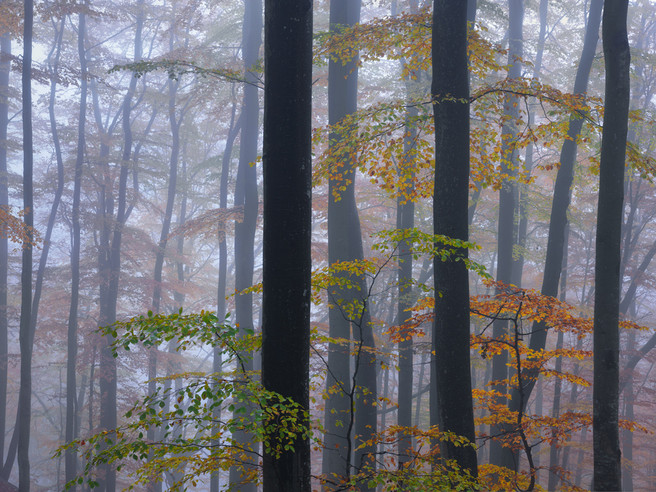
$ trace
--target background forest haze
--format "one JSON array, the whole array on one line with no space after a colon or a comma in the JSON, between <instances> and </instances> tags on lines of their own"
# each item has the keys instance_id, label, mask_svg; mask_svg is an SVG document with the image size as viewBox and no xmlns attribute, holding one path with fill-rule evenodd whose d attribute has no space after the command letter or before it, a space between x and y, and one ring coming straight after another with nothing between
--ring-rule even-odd
<instances>
[{"instance_id":1,"label":"background forest haze","mask_svg":"<svg viewBox=\"0 0 656 492\"><path fill-rule=\"evenodd\" d=\"M643 0L0 0L0 490L42 491L69 490L311 491L368 490L656 490L656 220L656 2Z\"/></svg>"}]
</instances>

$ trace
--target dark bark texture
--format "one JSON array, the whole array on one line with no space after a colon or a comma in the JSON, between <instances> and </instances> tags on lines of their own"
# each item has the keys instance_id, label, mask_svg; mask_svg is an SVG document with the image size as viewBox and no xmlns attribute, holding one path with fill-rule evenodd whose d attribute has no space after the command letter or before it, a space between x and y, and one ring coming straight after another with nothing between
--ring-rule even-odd
<instances>
[{"instance_id":1,"label":"dark bark texture","mask_svg":"<svg viewBox=\"0 0 656 492\"><path fill-rule=\"evenodd\" d=\"M619 327L621 235L623 207L625 162L630 96L630 52L627 33L627 18L628 0L607 0L604 4L602 31L606 79L600 173L595 266L594 349L593 415L594 490L621 490L621 457L618 426L619 400Z\"/></svg>"},{"instance_id":2,"label":"dark bark texture","mask_svg":"<svg viewBox=\"0 0 656 492\"><path fill-rule=\"evenodd\" d=\"M263 337L262 346L262 380L265 388L290 398L309 411L309 355L311 248L311 173L312 31L312 2L307 0L286 1L265 0L265 95L263 155L264 159ZM309 436L298 433L293 450L285 451L278 457L264 453L264 491L310 491L310 449ZM302 426L309 426L309 421L304 421Z\"/></svg>"},{"instance_id":3,"label":"dark bark texture","mask_svg":"<svg viewBox=\"0 0 656 492\"><path fill-rule=\"evenodd\" d=\"M577 152L577 140L581 133L584 120L574 114L570 119L567 139L563 143L560 156L560 167L557 174L554 189L547 244L547 249L541 294L556 298L562 269L567 214L571 197L571 189ZM597 45L603 0L591 0L583 47L575 79L574 90L575 94L584 96L587 92L589 76ZM529 344L530 349L536 351L544 350L546 342L548 327L543 323L535 323L532 327L532 333ZM537 379L537 370L529 369L525 371L524 401L526 405ZM515 389L512 394L510 406L512 410L518 411L519 389Z\"/></svg>"},{"instance_id":4,"label":"dark bark texture","mask_svg":"<svg viewBox=\"0 0 656 492\"><path fill-rule=\"evenodd\" d=\"M501 172L511 178L503 180L499 194L498 232L497 236L498 252L496 280L505 284L520 283L513 273L513 267L517 266L512 258L517 242L517 229L515 224L518 212L518 187L514 177L518 175L519 159L516 143L518 135L516 122L519 118L519 97L508 92L504 98L504 118L502 130L502 153ZM521 78L523 49L523 26L524 8L522 0L508 0L509 20L508 79L512 80ZM506 384L497 383L508 379L508 353L504 351L493 356L492 380L496 382L493 388L503 394L507 392ZM492 464L513 469L515 462L510 448L501 446L501 439L495 439L490 442L490 460ZM499 340L508 334L508 320L495 320L493 326L493 337ZM503 425L492 426L492 435L502 435L508 431ZM499 403L505 400L499 399Z\"/></svg>"},{"instance_id":5,"label":"dark bark texture","mask_svg":"<svg viewBox=\"0 0 656 492\"><path fill-rule=\"evenodd\" d=\"M433 25L433 77L432 90L435 125L436 152L435 158L434 229L435 234L468 241L469 147L469 81L467 51L467 2L450 2L446 0L436 0L434 4ZM431 408L431 424L440 426L441 432L451 432L475 442L471 385L470 350L469 295L468 269L463 261L441 261L437 257L434 264L435 278L435 321L433 333L434 366L436 393L440 413ZM442 458L455 460L461 468L477 477L477 460L474 446L457 446L445 441L442 451ZM460 250L456 254L467 258L467 250Z\"/></svg>"}]
</instances>

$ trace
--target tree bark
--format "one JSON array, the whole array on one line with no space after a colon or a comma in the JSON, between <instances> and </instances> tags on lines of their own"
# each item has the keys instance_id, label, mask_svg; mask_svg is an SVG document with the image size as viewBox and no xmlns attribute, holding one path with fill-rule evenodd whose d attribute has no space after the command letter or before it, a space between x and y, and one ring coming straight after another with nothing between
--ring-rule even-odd
<instances>
[{"instance_id":1,"label":"tree bark","mask_svg":"<svg viewBox=\"0 0 656 492\"><path fill-rule=\"evenodd\" d=\"M230 125L226 141L226 145L222 159L221 173L219 195L219 206L222 210L227 208L228 183L233 144L241 125L241 117L235 122L236 107L236 103L233 101ZM221 320L225 319L226 313L226 304L225 300L227 281L227 245L225 229L225 221L220 225L219 234L219 260L217 294L217 318ZM213 371L216 375L222 371L222 356L220 348L216 347L213 350ZM210 492L219 492L220 484L220 477L218 471L210 475ZM218 422L221 416L221 409L218 405L213 412L213 418ZM218 445L220 441L218 439L212 442Z\"/></svg>"},{"instance_id":2,"label":"tree bark","mask_svg":"<svg viewBox=\"0 0 656 492\"><path fill-rule=\"evenodd\" d=\"M101 275L99 326L108 326L116 321L120 271L121 267L121 249L123 228L127 219L126 207L127 199L127 182L132 150L133 139L131 125L131 116L133 100L137 84L137 77L133 75L130 80L129 86L121 107L124 140L120 166L118 194L116 198L117 211L114 217L113 191L107 182L101 190L100 202L102 222L101 238L101 246L99 254L99 271ZM100 429L111 431L117 427L117 373L116 360L112 354L108 338L104 337L101 343L99 358ZM139 0L137 7L137 17L134 44L134 61L140 61L142 56L142 32L144 13L144 0ZM100 492L113 492L116 488L116 471L110 462L104 466L98 481ZM101 147L101 163L110 155L108 146L103 143ZM94 104L98 109L97 92L94 96ZM113 131L110 125L106 133ZM101 123L97 115L96 122Z\"/></svg>"},{"instance_id":3,"label":"tree bark","mask_svg":"<svg viewBox=\"0 0 656 492\"><path fill-rule=\"evenodd\" d=\"M30 472L29 449L31 422L32 375L31 368L34 333L31 328L32 308L32 269L33 247L31 243L34 220L33 209L33 148L31 80L33 20L33 0L25 0L24 4L22 90L23 150L23 196L24 220L28 243L23 245L21 281L21 307L19 337L21 359L20 364L20 383L18 407L20 417L17 421L18 431L18 446L19 492L30 492Z\"/></svg>"},{"instance_id":4,"label":"tree bark","mask_svg":"<svg viewBox=\"0 0 656 492\"><path fill-rule=\"evenodd\" d=\"M351 290L336 287L329 290L329 329L330 337L334 342L329 344L326 389L330 396L326 403L324 445L322 470L325 477L333 481L348 478L368 463L363 463L375 450L374 446L363 447L353 456L353 449L357 446L349 430L354 428L356 441L362 443L376 428L375 408L364 400L375 400L376 390L375 366L370 365L372 354L365 349L373 345L373 336L365 297L357 298ZM341 178L329 180L328 227L328 248L329 264L364 259L360 224L355 196L355 162L346 152L340 156ZM329 67L328 101L329 107L329 124L335 125L357 110L357 91L358 81L357 56L345 64L338 60L330 60ZM330 7L330 31L336 33L360 21L361 0L332 0ZM356 371L352 381L350 375L350 358L351 330L358 345ZM340 306L354 302L359 303L363 310L359 319L351 319ZM366 296L367 288L363 278L352 279L358 285L362 296ZM336 145L346 136L333 132L330 136L330 145ZM367 388L368 396L357 398L355 393L362 394L363 388Z\"/></svg>"},{"instance_id":5,"label":"tree bark","mask_svg":"<svg viewBox=\"0 0 656 492\"><path fill-rule=\"evenodd\" d=\"M571 197L571 188L577 151L577 140L581 133L584 119L572 115L569 122L568 137L563 143L560 156L560 167L556 177L550 219L544 274L541 290L542 295L556 297L562 269L563 251L567 221L567 213ZM574 93L583 96L587 93L588 80L597 45L603 0L591 0L583 47L574 85ZM544 350L546 342L548 327L543 323L534 323L531 329L532 334L529 343L529 348L534 351ZM528 402L538 375L537 369L525 369L524 403ZM511 410L519 411L519 388L513 390L510 405Z\"/></svg>"},{"instance_id":6,"label":"tree bark","mask_svg":"<svg viewBox=\"0 0 656 492\"><path fill-rule=\"evenodd\" d=\"M78 36L77 45L81 74L77 148L74 175L72 218L71 281L71 299L68 322L67 343L68 354L67 358L66 407L66 423L65 438L66 442L72 442L77 436L78 409L77 405L76 384L78 312L80 279L80 255L81 245L80 212L81 186L86 145L85 133L86 129L87 94L87 64L85 43L86 31L86 12L82 9L78 16ZM66 451L65 462L65 477L67 483L73 480L77 474L77 453L73 448ZM84 9L88 8L88 0L84 5Z\"/></svg>"},{"instance_id":7,"label":"tree bark","mask_svg":"<svg viewBox=\"0 0 656 492\"><path fill-rule=\"evenodd\" d=\"M623 205L625 161L630 95L630 53L627 31L627 18L628 0L606 1L604 5L603 24L603 42L606 78L600 173L596 244L595 271L594 343L593 424L594 477L593 490L621 490L621 455L619 443L618 417L619 397L619 328L621 233Z\"/></svg>"},{"instance_id":8,"label":"tree bark","mask_svg":"<svg viewBox=\"0 0 656 492\"><path fill-rule=\"evenodd\" d=\"M504 98L504 118L502 132L501 172L510 177L503 179L499 195L498 241L497 280L505 284L510 284L517 281L513 274L514 261L513 255L517 241L517 233L515 222L518 211L517 195L518 189L516 178L518 174L519 156L516 147L518 132L516 122L519 118L519 97L509 93ZM512 81L521 78L523 49L523 26L524 8L522 0L508 0L509 16L508 79ZM491 427L491 433L500 437L490 442L490 460L492 464L509 468L516 467L512 448L502 446L503 436L509 430L503 425L496 425ZM494 384L493 388L504 395L508 390L506 384L500 382L508 379L508 352L502 349L501 353L493 356L492 379ZM493 326L493 339L501 340L508 335L508 322L504 320L495 320ZM507 400L500 398L499 403Z\"/></svg>"},{"instance_id":9,"label":"tree bark","mask_svg":"<svg viewBox=\"0 0 656 492\"><path fill-rule=\"evenodd\" d=\"M258 59L262 36L262 0L245 0L245 5L242 35L242 51L246 82L243 86L243 97L241 117L241 130L239 160L236 182L235 197L235 207L243 207L243 220L235 224L234 248L235 252L235 288L237 292L235 299L236 320L243 335L254 330L252 293L240 293L244 290L252 286L254 265L254 242L258 211L258 197L256 167L252 164L257 160L259 128L259 99L256 75L253 71ZM230 467L230 482L245 492L256 492L256 485L252 483L242 483L244 479L239 468ZM239 430L235 435L235 439L244 447L252 446L253 437ZM253 353L245 354L243 359L245 371L253 371ZM255 466L256 458L252 456L253 463L245 466Z\"/></svg>"},{"instance_id":10,"label":"tree bark","mask_svg":"<svg viewBox=\"0 0 656 492\"><path fill-rule=\"evenodd\" d=\"M0 229L0 466L4 461L4 454L6 419L7 388L8 374L8 315L7 311L8 291L8 239L6 231ZM11 35L7 32L0 35L0 209L8 213L8 204L7 145L9 98L9 77L11 65Z\"/></svg>"},{"instance_id":11,"label":"tree bark","mask_svg":"<svg viewBox=\"0 0 656 492\"><path fill-rule=\"evenodd\" d=\"M266 0L265 21L265 57L264 164L263 309L262 376L264 387L294 401L309 412L309 380L311 264L311 179L312 25L312 2L301 0L282 3L275 0ZM264 491L310 491L310 446L308 434L297 433L292 450L284 450L279 457L264 452ZM309 428L309 422L303 418L302 427Z\"/></svg>"},{"instance_id":12,"label":"tree bark","mask_svg":"<svg viewBox=\"0 0 656 492\"><path fill-rule=\"evenodd\" d=\"M433 213L435 234L468 241L469 147L469 82L467 48L467 2L450 2L446 0L435 0L433 16L433 39L432 52L433 74L432 91L435 126L435 185ZM439 413L433 402L431 408L431 425L439 425L441 432L450 432L465 437L473 444L475 440L471 386L470 350L469 295L468 271L464 261L441 261L437 256L434 261L435 281L435 320L433 330L433 364L436 380L432 382L439 406ZM471 446L456 446L451 442L443 441L441 457L447 460L454 459L461 468L477 476L477 461L475 448ZM466 248L455 252L459 257L466 258L468 254Z\"/></svg>"}]
</instances>

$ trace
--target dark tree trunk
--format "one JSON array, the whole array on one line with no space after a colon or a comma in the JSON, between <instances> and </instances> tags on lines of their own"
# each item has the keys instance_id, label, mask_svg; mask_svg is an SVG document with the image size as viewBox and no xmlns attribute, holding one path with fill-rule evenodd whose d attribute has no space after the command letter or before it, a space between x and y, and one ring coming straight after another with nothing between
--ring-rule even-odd
<instances>
[{"instance_id":1,"label":"dark tree trunk","mask_svg":"<svg viewBox=\"0 0 656 492\"><path fill-rule=\"evenodd\" d=\"M517 281L513 273L514 262L513 258L517 237L515 222L518 210L517 196L518 192L517 184L514 178L518 175L519 158L516 146L518 131L516 122L519 118L519 97L509 93L504 97L504 121L502 131L501 173L511 177L503 180L499 195L498 242L497 281L509 284ZM509 12L509 20L508 79L512 81L521 78L523 49L523 25L524 9L522 0L508 0ZM503 351L493 357L492 379L495 383L493 388L504 395L508 390L506 385L498 382L508 379L508 353ZM491 440L490 447L490 459L492 464L509 468L515 468L515 462L511 448L502 447L502 438ZM493 337L498 340L508 335L508 321L496 320L493 325ZM491 435L501 435L508 431L503 425L492 426ZM500 398L499 404L505 400Z\"/></svg>"},{"instance_id":2,"label":"dark tree trunk","mask_svg":"<svg viewBox=\"0 0 656 492\"><path fill-rule=\"evenodd\" d=\"M413 341L412 337L408 336L398 343L399 357L398 426L410 428L412 424L413 363L414 356ZM411 316L410 309L414 304L413 298L412 283L413 258L409 242L402 239L398 246L398 296L397 325L403 325L408 322ZM416 134L415 125L418 113L415 106L409 106L406 117L406 135L404 146L405 161L403 167L412 166L414 162L413 154L415 146L414 141ZM414 217L415 209L413 201L398 197L397 202L397 230L411 230L414 226ZM399 440L399 469L412 460L412 440L410 436L405 436ZM414 173L411 172L409 179L414 180ZM411 190L414 184L410 184Z\"/></svg>"},{"instance_id":3,"label":"dark tree trunk","mask_svg":"<svg viewBox=\"0 0 656 492\"><path fill-rule=\"evenodd\" d=\"M8 321L7 304L8 290L7 286L8 278L8 239L5 231L0 230L0 466L4 461L4 452L6 420L7 387L8 373ZM7 145L9 97L9 77L11 65L11 38L9 33L3 33L0 37L0 209L8 213Z\"/></svg>"},{"instance_id":4,"label":"dark tree trunk","mask_svg":"<svg viewBox=\"0 0 656 492\"><path fill-rule=\"evenodd\" d=\"M265 388L291 399L309 411L309 356L311 248L311 168L312 32L312 2L301 0L282 4L274 0L266 0L265 51L264 171L263 305L262 377ZM310 445L308 436L298 434L292 451L283 451L279 457L264 453L264 491L310 491ZM310 426L306 420L302 426Z\"/></svg>"},{"instance_id":5,"label":"dark tree trunk","mask_svg":"<svg viewBox=\"0 0 656 492\"><path fill-rule=\"evenodd\" d=\"M80 210L81 185L86 145L85 133L86 129L87 91L87 66L85 42L86 32L86 13L83 9L79 14L77 46L81 72L80 99L76 161L75 162L72 215L72 229L71 270L72 277L71 292L71 302L69 312L67 340L68 353L67 360L66 426L65 437L66 442L70 442L77 437L78 425L78 411L76 393L77 338L80 277L80 251L81 247ZM66 451L65 461L65 474L66 482L73 480L77 474L77 453L73 448ZM86 1L84 8L89 5Z\"/></svg>"},{"instance_id":6,"label":"dark tree trunk","mask_svg":"<svg viewBox=\"0 0 656 492\"><path fill-rule=\"evenodd\" d=\"M30 492L30 475L29 446L31 423L32 376L31 369L34 333L31 328L32 306L32 268L33 248L31 243L33 222L33 149L31 79L32 57L33 11L33 0L25 0L24 5L22 87L23 151L23 196L24 220L27 238L31 242L24 245L22 255L21 290L21 306L19 338L21 359L20 364L20 383L18 407L20 417L17 421L18 433L18 443L19 491Z\"/></svg>"},{"instance_id":7,"label":"dark tree trunk","mask_svg":"<svg viewBox=\"0 0 656 492\"><path fill-rule=\"evenodd\" d=\"M435 234L468 241L469 147L469 83L467 49L467 3L435 0L433 18L433 75L432 90L435 125L435 185L433 214ZM440 431L463 436L474 443L475 439L471 385L470 351L469 294L468 269L463 261L442 261L436 257L434 262L435 280L435 322L433 332L433 363L436 381L432 381L439 404L439 412L431 406L431 425L440 425ZM446 440L442 446L442 458L455 460L461 468L477 476L477 460L474 446L456 446ZM457 251L458 255L466 258L469 253L465 249Z\"/></svg>"},{"instance_id":8,"label":"dark tree trunk","mask_svg":"<svg viewBox=\"0 0 656 492\"><path fill-rule=\"evenodd\" d=\"M628 1L605 1L603 19L603 42L606 78L603 129L601 155L595 267L594 350L593 421L594 476L593 490L621 490L621 454L619 444L618 415L619 397L619 329L621 230L623 209L624 175L630 93L630 52L627 33L627 17Z\"/></svg>"},{"instance_id":9,"label":"dark tree trunk","mask_svg":"<svg viewBox=\"0 0 656 492\"><path fill-rule=\"evenodd\" d=\"M405 78L406 97L409 103L405 115L404 157L399 167L399 179L405 181L404 185L408 190L408 194L397 197L396 222L396 229L407 231L415 227L415 204L413 199L405 198L414 191L414 172L416 147L418 108L412 103L417 94L417 88L422 77L422 72L414 74L415 80L409 76ZM407 336L398 343L399 362L398 401L398 426L408 428L412 427L412 404L414 361L413 337ZM399 327L405 324L411 319L410 309L415 303L412 289L413 271L413 257L409 241L401 240L398 246L398 295L396 323ZM398 451L398 465L400 470L412 460L413 443L411 436L403 436L399 438ZM417 3L411 2L411 13L417 13ZM402 59L402 69L407 62ZM380 428L385 429L384 420ZM384 397L387 397L387 387Z\"/></svg>"},{"instance_id":10,"label":"dark tree trunk","mask_svg":"<svg viewBox=\"0 0 656 492\"><path fill-rule=\"evenodd\" d=\"M334 288L329 293L329 302L333 306L329 311L330 338L339 342L329 343L326 389L330 396L325 405L325 427L322 472L327 479L336 480L350 476L353 447L349 430L353 422L351 395L353 391L350 378L350 357L351 321L338 305L348 301L349 293L344 289ZM354 188L354 164L348 154L341 157L343 179L338 181L333 179L329 181L328 225L328 252L330 264L362 258L362 242ZM334 60L329 61L329 84L328 88L329 124L334 125L357 110L357 90L358 78L357 59L344 64ZM338 33L342 28L356 24L360 17L360 0L332 0L330 6L330 32ZM336 144L343 136L333 133L330 138L331 144ZM347 187L339 192L341 186Z\"/></svg>"},{"instance_id":11,"label":"dark tree trunk","mask_svg":"<svg viewBox=\"0 0 656 492\"><path fill-rule=\"evenodd\" d=\"M562 266L567 214L571 196L571 187L577 151L577 141L582 129L583 119L572 115L569 122L568 137L563 143L560 156L560 165L555 182L550 221L543 281L541 291L543 295L557 297ZM591 66L594 59L598 38L603 0L591 0L583 47L577 71L574 87L574 93L582 96L586 95ZM529 344L530 350L541 351L545 348L548 327L543 323L535 323L532 328L532 333ZM537 375L537 370L530 369L525 370L524 403L528 401L534 386ZM518 405L520 400L519 389L515 389L512 393L510 405L511 410L519 411Z\"/></svg>"},{"instance_id":12,"label":"dark tree trunk","mask_svg":"<svg viewBox=\"0 0 656 492\"><path fill-rule=\"evenodd\" d=\"M236 320L243 335L254 330L252 293L239 293L252 286L254 265L254 243L258 211L258 197L256 167L252 164L256 161L258 148L259 122L259 97L256 85L257 77L253 71L258 59L262 36L262 0L246 0L245 5L242 38L242 48L246 82L243 87L239 165L237 173L235 195L235 207L243 207L243 220L235 224L234 248L235 252L235 288L237 292L235 299ZM256 486L252 483L243 483L241 471L233 466L230 470L230 483L245 492L256 492ZM248 445L253 441L253 437L239 430L235 435L235 440L244 445ZM245 354L243 366L247 372L253 370L253 353ZM253 457L253 463L252 467L257 460Z\"/></svg>"}]
</instances>

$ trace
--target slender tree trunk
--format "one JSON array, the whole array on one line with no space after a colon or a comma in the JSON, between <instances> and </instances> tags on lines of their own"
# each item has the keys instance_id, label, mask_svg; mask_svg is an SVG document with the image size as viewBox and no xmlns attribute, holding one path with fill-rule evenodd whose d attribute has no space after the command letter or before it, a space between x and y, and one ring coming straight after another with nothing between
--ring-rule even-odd
<instances>
[{"instance_id":1,"label":"slender tree trunk","mask_svg":"<svg viewBox=\"0 0 656 492\"><path fill-rule=\"evenodd\" d=\"M85 42L86 32L86 13L83 9L78 16L78 40L77 45L81 71L80 102L78 125L77 151L75 164L72 215L72 228L71 272L72 276L71 293L71 300L69 312L67 342L67 391L66 424L65 439L69 443L77 437L77 431L78 411L76 393L77 340L80 275L80 251L81 247L80 210L81 185L86 145L85 133L86 129L87 94L87 66ZM77 474L77 453L73 448L66 451L65 462L65 472L66 482L73 480ZM85 2L84 9L89 5Z\"/></svg>"},{"instance_id":2,"label":"slender tree trunk","mask_svg":"<svg viewBox=\"0 0 656 492\"><path fill-rule=\"evenodd\" d=\"M420 371L417 384L418 392L416 398L415 414L414 421L414 425L418 428L420 428L421 410L421 405L423 393L422 389L424 385L424 380L425 368L428 358L426 353L422 353Z\"/></svg>"},{"instance_id":3,"label":"slender tree trunk","mask_svg":"<svg viewBox=\"0 0 656 492\"><path fill-rule=\"evenodd\" d=\"M243 88L243 98L241 118L241 134L239 160L235 193L235 207L243 207L243 220L235 224L234 248L235 252L235 288L237 292L235 299L236 320L243 335L254 330L252 293L240 293L253 285L254 243L258 211L258 197L256 168L253 164L257 159L259 128L259 99L256 75L253 71L259 57L259 51L262 40L262 0L245 0L245 5L242 35L242 50L246 81ZM246 492L255 492L257 486L252 483L243 483L244 478L238 467L230 467L230 485ZM253 437L242 431L237 431L233 437L244 447L252 446ZM247 372L253 370L253 354L244 354L244 367ZM235 411L244 411L239 408Z\"/></svg>"},{"instance_id":4,"label":"slender tree trunk","mask_svg":"<svg viewBox=\"0 0 656 492\"><path fill-rule=\"evenodd\" d=\"M520 183L518 187L518 210L519 220L517 236L517 250L514 256L512 271L513 279L513 284L521 287L522 281L526 247L529 213L529 185L526 183ZM536 55L534 63L533 76L536 80L540 78L546 36L548 7L548 0L540 0L539 10L540 28ZM527 175L531 173L534 165L533 161L534 145L531 140L526 148L524 167ZM535 112L529 109L528 120L528 127L533 129L535 118Z\"/></svg>"},{"instance_id":5,"label":"slender tree trunk","mask_svg":"<svg viewBox=\"0 0 656 492\"><path fill-rule=\"evenodd\" d=\"M517 239L515 221L518 210L517 198L518 190L515 178L518 174L519 158L516 144L518 133L516 122L519 118L519 97L509 93L504 97L504 118L501 137L502 139L501 172L510 177L503 180L499 195L498 242L497 281L509 284L516 280L513 275L513 255ZM521 78L523 49L523 26L524 8L522 0L508 0L509 20L508 79L512 81ZM490 459L492 464L512 469L517 467L512 448L502 447L503 437L509 430L506 425L496 425L491 428L492 435L500 436L490 442ZM492 380L494 381L494 389L504 394L508 391L506 385L500 382L508 379L508 353L504 350L493 356ZM501 340L508 335L508 322L504 320L495 320L493 326L493 339ZM500 398L499 403L504 402L506 398Z\"/></svg>"},{"instance_id":6,"label":"slender tree trunk","mask_svg":"<svg viewBox=\"0 0 656 492\"><path fill-rule=\"evenodd\" d=\"M556 441L550 445L548 484L548 490L555 490L558 482L558 474L553 470L558 466L560 450ZM568 260L567 253L568 249L569 225L566 228L564 247L562 272L560 286L560 300L566 303L567 277L567 272ZM561 409L562 381L560 378L556 378L553 397L551 417L555 419L559 417ZM556 345L556 350L562 350L564 343L564 333L559 330ZM562 370L563 357L557 357L555 364L555 370L558 375ZM555 436L557 429L552 427L552 436ZM541 396L542 392L539 388L539 393Z\"/></svg>"},{"instance_id":7,"label":"slender tree trunk","mask_svg":"<svg viewBox=\"0 0 656 492\"><path fill-rule=\"evenodd\" d=\"M353 423L351 394L353 390L350 378L350 357L351 321L341 307L342 303L349 302L349 294L346 289L330 288L329 301L332 306L329 310L329 334L333 342L329 344L326 390L330 397L325 403L325 426L322 474L329 480L337 482L341 479L350 477L353 445L349 431ZM328 248L329 264L362 258L360 227L354 188L354 164L348 154L341 157L343 179L329 179L328 226ZM340 61L330 60L329 65L329 84L328 88L329 122L332 126L357 110L357 88L358 78L357 59L344 64ZM330 32L337 33L345 27L352 26L358 22L360 17L360 0L332 0L330 6ZM343 136L333 132L330 137L330 145L336 145ZM347 187L340 192L341 186Z\"/></svg>"},{"instance_id":8,"label":"slender tree trunk","mask_svg":"<svg viewBox=\"0 0 656 492\"><path fill-rule=\"evenodd\" d=\"M236 108L236 103L233 101L230 125L226 141L226 145L222 159L221 173L219 195L219 207L225 210L227 207L228 181L230 170L230 163L234 141L239 131L241 117L235 122ZM225 227L225 221L219 227L219 261L217 295L217 318L222 321L226 315L226 304L225 300L227 281L227 245ZM220 348L216 347L213 350L213 372L218 375L222 370L222 356ZM220 484L218 471L210 475L210 492L219 492ZM213 412L213 418L218 422L221 416L221 409L218 405ZM221 442L218 439L212 442L217 445ZM218 427L215 432L218 432Z\"/></svg>"},{"instance_id":9,"label":"slender tree trunk","mask_svg":"<svg viewBox=\"0 0 656 492\"><path fill-rule=\"evenodd\" d=\"M410 231L415 226L415 202L410 197L414 190L414 171L417 133L416 126L418 115L417 107L411 103L417 92L416 88L422 76L422 72L414 74L416 81L409 77L405 79L406 97L409 102L405 117L404 155L399 167L399 179L405 181L403 187L409 191L404 195L400 195L397 199L396 226L398 230ZM413 336L404 336L398 344L399 360L398 409L398 426L408 428L412 427L412 404L414 360ZM398 246L398 297L396 323L399 327L405 324L411 319L410 309L414 304L412 287L413 257L409 242L403 239ZM402 435L399 440L398 449L398 465L400 470L412 460L413 443L411 437ZM417 13L417 3L411 2L411 13ZM385 423L381 421L381 428L385 430ZM403 59L402 66L406 63Z\"/></svg>"},{"instance_id":10,"label":"slender tree trunk","mask_svg":"<svg viewBox=\"0 0 656 492\"><path fill-rule=\"evenodd\" d=\"M50 73L50 93L48 110L57 166L57 182L48 220L34 286L34 293L32 303L31 330L36 331L38 313L46 267L49 254L52 234L55 224L58 210L64 188L64 166L55 114L55 102L62 41L65 27L65 19L61 19L59 30L55 21L55 40L47 61Z\"/></svg>"},{"instance_id":11,"label":"slender tree trunk","mask_svg":"<svg viewBox=\"0 0 656 492\"><path fill-rule=\"evenodd\" d=\"M433 213L435 234L464 241L468 240L469 148L469 82L467 48L467 3L435 0L433 16L433 43L432 52L433 74L432 91L435 126L435 187ZM468 271L464 261L443 261L437 256L434 261L435 281L435 319L433 331L433 361L435 380L431 381L439 408L431 407L431 425L439 425L440 432L451 432L475 442L473 409L471 387L469 301L469 288ZM474 477L478 474L475 448L471 446L457 446L445 440L442 444L441 458L448 460L452 459ZM455 253L464 259L469 254L465 248Z\"/></svg>"},{"instance_id":12,"label":"slender tree trunk","mask_svg":"<svg viewBox=\"0 0 656 492\"><path fill-rule=\"evenodd\" d=\"M571 188L577 151L577 140L581 133L584 119L573 115L569 122L568 136L563 143L560 156L560 165L555 182L550 221L543 281L541 291L542 295L556 297L562 268L562 258L567 216L571 195ZM597 45L603 0L591 0L583 47L574 85L574 93L583 96L587 93L588 80ZM545 350L548 327L543 323L534 323L528 348L535 351ZM527 402L533 389L537 375L537 370L529 369L525 371L524 401ZM512 391L510 406L511 410L518 411L519 389Z\"/></svg>"},{"instance_id":13,"label":"slender tree trunk","mask_svg":"<svg viewBox=\"0 0 656 492\"><path fill-rule=\"evenodd\" d=\"M595 267L594 347L593 422L594 474L593 485L594 490L621 490L621 470L618 422L619 390L619 329L621 230L623 209L624 175L630 93L630 53L627 31L627 18L628 0L607 1L604 6L603 23L603 39L606 79L600 174Z\"/></svg>"},{"instance_id":14,"label":"slender tree trunk","mask_svg":"<svg viewBox=\"0 0 656 492\"><path fill-rule=\"evenodd\" d=\"M171 153L169 163L168 183L167 196L162 226L156 252L153 280L154 284L152 303L152 309L154 313L161 313L161 307L163 267L173 213L176 195L178 168L180 149L180 128L184 115L177 116L176 111L177 92L179 85L179 80L168 79L168 113L171 136ZM156 391L156 385L158 354L158 347L152 347L149 351L148 376L149 380L148 391L152 396ZM169 52L173 52L175 48L176 27L175 16L175 8L173 8L173 18L170 29ZM162 480L153 480L148 486L148 490L152 492L162 491ZM147 439L151 442L155 441L155 427L150 427L147 432Z\"/></svg>"},{"instance_id":15,"label":"slender tree trunk","mask_svg":"<svg viewBox=\"0 0 656 492\"><path fill-rule=\"evenodd\" d=\"M5 230L0 229L0 466L4 461L4 455L6 424L7 383L8 379L8 318L7 314L8 280L8 238ZM7 145L9 97L9 77L11 65L11 38L9 33L3 33L0 37L0 210L8 212Z\"/></svg>"},{"instance_id":16,"label":"slender tree trunk","mask_svg":"<svg viewBox=\"0 0 656 492\"><path fill-rule=\"evenodd\" d=\"M127 183L133 140L131 125L132 106L138 78L134 75L130 81L127 93L123 100L122 111L122 125L124 137L122 158L120 168L116 216L113 216L113 191L108 187L104 187L101 193L101 201L103 220L103 235L101 252L100 271L103 277L101 281L100 310L99 321L101 326L108 326L116 321L121 259L122 232L126 221ZM117 373L116 360L111 353L110 340L104 337L101 343L99 366L100 412L100 429L110 431L117 427ZM142 56L142 33L144 13L144 0L138 0L134 48L134 61L140 61ZM110 462L104 466L99 480L100 492L113 492L116 488L116 471ZM101 163L109 154L109 147L101 145Z\"/></svg>"},{"instance_id":17,"label":"slender tree trunk","mask_svg":"<svg viewBox=\"0 0 656 492\"><path fill-rule=\"evenodd\" d=\"M301 0L282 4L274 0L266 0L264 149L263 328L262 353L262 378L264 387L296 402L304 409L309 410L309 381L311 262L311 187L312 15L312 2ZM294 440L293 450L284 450L279 457L264 452L264 492L292 491L310 492L310 449L309 436L299 433ZM309 422L303 419L303 427L309 428Z\"/></svg>"},{"instance_id":18,"label":"slender tree trunk","mask_svg":"<svg viewBox=\"0 0 656 492\"><path fill-rule=\"evenodd\" d=\"M33 150L32 117L31 75L32 63L33 0L25 0L24 4L22 88L23 150L23 194L24 222L29 243L24 245L22 255L20 328L19 337L21 358L20 367L20 384L18 405L20 417L17 421L18 431L18 450L19 488L20 492L30 492L30 474L29 447L31 423L31 409L32 377L31 368L34 333L31 328L32 306L32 256L33 248L31 243L33 222Z\"/></svg>"},{"instance_id":19,"label":"slender tree trunk","mask_svg":"<svg viewBox=\"0 0 656 492\"><path fill-rule=\"evenodd\" d=\"M412 424L413 365L414 355L413 340L411 336L406 336L398 343L399 357L398 426L410 428ZM412 279L413 259L409 241L402 240L398 247L398 287L399 291L397 317L397 325L401 326L407 323L411 316L410 309L414 304L412 286ZM407 135L404 143L405 157L404 167L413 163L414 139L416 135L415 124L417 116L417 109L412 105L406 116L406 131ZM397 229L406 231L414 228L414 202L400 197L397 200ZM412 459L412 440L410 436L406 436L399 439L398 460L400 469ZM414 173L411 172L409 179L414 180Z\"/></svg>"}]
</instances>

